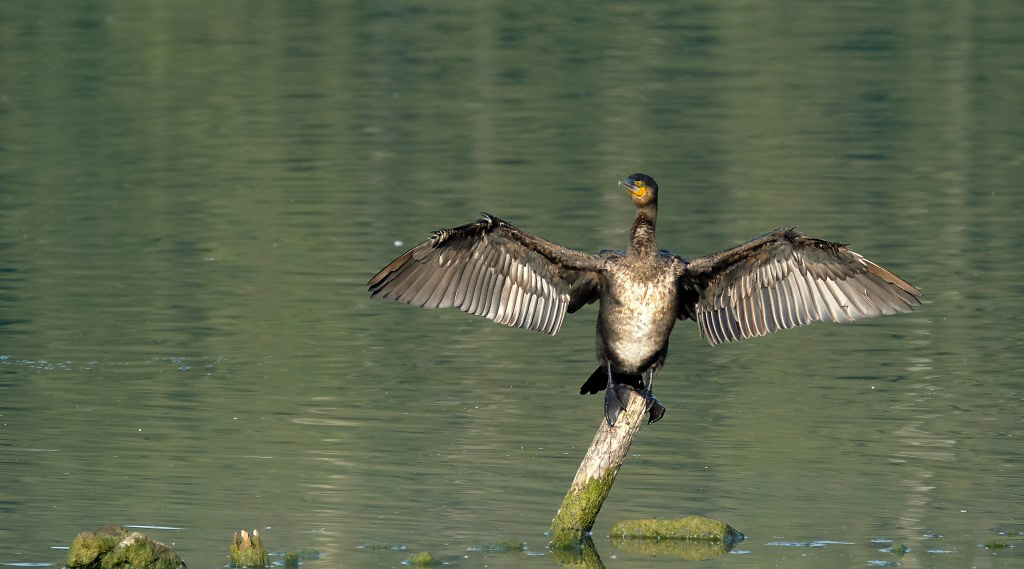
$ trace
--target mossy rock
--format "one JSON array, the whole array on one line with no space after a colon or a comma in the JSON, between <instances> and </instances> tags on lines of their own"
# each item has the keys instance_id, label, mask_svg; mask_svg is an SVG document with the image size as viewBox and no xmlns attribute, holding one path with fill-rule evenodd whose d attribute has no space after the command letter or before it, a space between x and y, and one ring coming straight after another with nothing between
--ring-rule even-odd
<instances>
[{"instance_id":1,"label":"mossy rock","mask_svg":"<svg viewBox=\"0 0 1024 569\"><path fill-rule=\"evenodd\" d=\"M699 516L688 516L680 519L670 520L653 518L649 519L626 520L615 523L611 529L611 537L616 538L661 539L716 541L734 545L745 538L742 533L723 522Z\"/></svg>"},{"instance_id":2,"label":"mossy rock","mask_svg":"<svg viewBox=\"0 0 1024 569\"><path fill-rule=\"evenodd\" d=\"M408 564L414 567L436 567L443 564L441 561L435 558L427 551L423 551L413 555L407 560Z\"/></svg>"},{"instance_id":3,"label":"mossy rock","mask_svg":"<svg viewBox=\"0 0 1024 569\"><path fill-rule=\"evenodd\" d=\"M102 569L185 569L185 565L173 550L161 543L153 541L141 533L133 532L127 536L112 550L104 557L101 563Z\"/></svg>"},{"instance_id":4,"label":"mossy rock","mask_svg":"<svg viewBox=\"0 0 1024 569\"><path fill-rule=\"evenodd\" d=\"M70 546L66 559L67 569L186 569L186 565L172 549L147 537L139 532L129 532L122 527L110 525L78 534Z\"/></svg>"},{"instance_id":5,"label":"mossy rock","mask_svg":"<svg viewBox=\"0 0 1024 569\"><path fill-rule=\"evenodd\" d=\"M71 569L81 568L98 569L103 557L111 550L128 534L124 528L118 526L108 525L92 531L81 532L74 539L68 550L65 563L67 567Z\"/></svg>"},{"instance_id":6,"label":"mossy rock","mask_svg":"<svg viewBox=\"0 0 1024 569\"><path fill-rule=\"evenodd\" d=\"M237 567L260 568L269 567L269 556L262 544L261 539L257 530L253 530L251 536L245 531L235 532L230 548L230 557L231 565Z\"/></svg>"}]
</instances>

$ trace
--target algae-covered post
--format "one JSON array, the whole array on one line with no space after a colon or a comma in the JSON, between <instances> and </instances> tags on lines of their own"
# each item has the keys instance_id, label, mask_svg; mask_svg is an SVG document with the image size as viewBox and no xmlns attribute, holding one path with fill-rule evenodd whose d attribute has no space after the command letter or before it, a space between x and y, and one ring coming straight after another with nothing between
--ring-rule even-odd
<instances>
[{"instance_id":1,"label":"algae-covered post","mask_svg":"<svg viewBox=\"0 0 1024 569\"><path fill-rule=\"evenodd\" d=\"M230 546L230 559L232 567L262 568L270 566L269 557L263 545L258 531L254 529L251 535L247 532L243 530L234 534L233 540Z\"/></svg>"},{"instance_id":2,"label":"algae-covered post","mask_svg":"<svg viewBox=\"0 0 1024 569\"><path fill-rule=\"evenodd\" d=\"M608 495L620 467L644 419L647 409L647 399L633 390L629 390L629 399L624 410L619 413L614 426L610 426L603 420L552 523L551 532L551 545L555 547L576 547L592 528L602 505Z\"/></svg>"}]
</instances>

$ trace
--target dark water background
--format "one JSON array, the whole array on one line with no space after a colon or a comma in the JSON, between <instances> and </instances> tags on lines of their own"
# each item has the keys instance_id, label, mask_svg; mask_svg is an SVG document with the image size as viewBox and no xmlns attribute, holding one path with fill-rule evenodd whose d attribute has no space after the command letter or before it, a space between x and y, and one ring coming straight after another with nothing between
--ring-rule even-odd
<instances>
[{"instance_id":1,"label":"dark water background","mask_svg":"<svg viewBox=\"0 0 1024 569\"><path fill-rule=\"evenodd\" d=\"M637 170L651 173L662 186L659 244L687 257L721 249L783 224L846 243L922 288L927 303L917 313L845 326L817 325L750 342L709 348L687 322L678 327L659 384L666 420L642 431L594 530L597 549L608 567L664 567L682 562L616 549L606 537L612 521L630 517L706 515L732 523L749 538L733 552L704 567L1017 567L1024 563L1024 541L1004 534L1024 528L1024 301L1024 33L1024 4L1017 2L563 3L61 1L0 5L0 565L59 565L74 534L107 523L134 525L176 548L192 569L223 566L232 531L258 527L272 551L316 548L324 556L307 567L396 567L414 551L428 549L458 567L556 567L544 534L601 417L601 401L575 392L593 366L593 308L572 316L555 338L503 327L453 311L431 311L369 300L363 284L384 263L434 230L492 212L559 243L587 250L623 247L633 210L615 181ZM497 554L471 548L508 539L526 542L527 554ZM360 549L370 542L403 544L407 551ZM895 542L911 548L903 558L880 550ZM993 539L1012 546L995 553L982 546Z\"/></svg>"}]
</instances>

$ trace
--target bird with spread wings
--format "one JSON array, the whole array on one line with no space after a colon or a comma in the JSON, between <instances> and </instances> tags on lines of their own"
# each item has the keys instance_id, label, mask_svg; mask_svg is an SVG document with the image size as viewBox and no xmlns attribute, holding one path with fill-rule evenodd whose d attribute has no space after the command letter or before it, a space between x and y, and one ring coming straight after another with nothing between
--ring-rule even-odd
<instances>
[{"instance_id":1,"label":"bird with spread wings","mask_svg":"<svg viewBox=\"0 0 1024 569\"><path fill-rule=\"evenodd\" d=\"M899 277L841 244L808 237L793 228L781 228L721 252L687 260L658 249L654 240L659 186L650 176L637 173L620 182L637 208L627 250L586 253L551 243L491 214L463 226L440 230L384 267L367 283L372 296L429 308L453 307L510 326L556 334L566 316L588 304L599 302L597 337L598 367L580 389L581 394L605 391L605 417L611 426L626 402L624 390L635 389L647 398L650 423L661 419L666 409L653 397L653 378L665 361L671 331L676 320L695 320L702 337L712 345L755 337L817 321L844 322L911 311L920 304L920 291Z\"/></svg>"}]
</instances>

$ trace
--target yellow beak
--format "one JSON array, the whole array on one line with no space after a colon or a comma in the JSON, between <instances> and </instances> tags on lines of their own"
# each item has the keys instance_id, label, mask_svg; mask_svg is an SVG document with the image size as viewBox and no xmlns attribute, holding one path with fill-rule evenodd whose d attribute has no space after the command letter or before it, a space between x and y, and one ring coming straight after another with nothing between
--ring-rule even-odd
<instances>
[{"instance_id":1,"label":"yellow beak","mask_svg":"<svg viewBox=\"0 0 1024 569\"><path fill-rule=\"evenodd\" d=\"M629 183L625 181L620 181L619 185L626 189L632 197L641 198L645 196L647 192L646 186L637 186L633 184Z\"/></svg>"}]
</instances>

